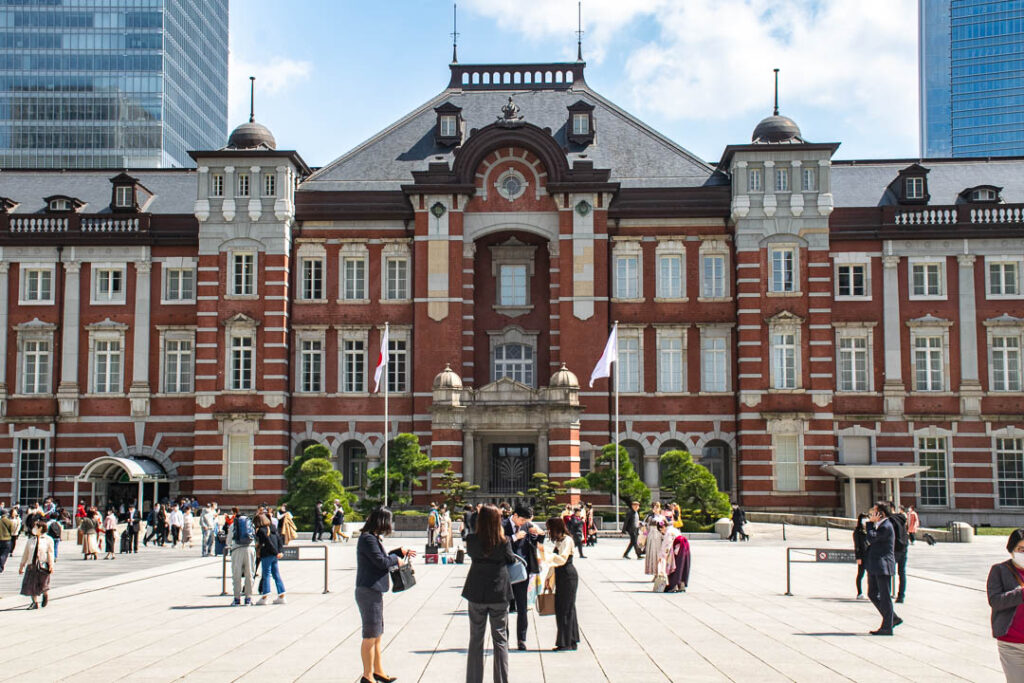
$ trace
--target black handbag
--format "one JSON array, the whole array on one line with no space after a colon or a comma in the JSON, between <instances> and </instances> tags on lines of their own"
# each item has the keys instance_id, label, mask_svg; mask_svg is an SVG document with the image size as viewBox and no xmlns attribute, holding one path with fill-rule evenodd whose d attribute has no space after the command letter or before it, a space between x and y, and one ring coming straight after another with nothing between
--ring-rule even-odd
<instances>
[{"instance_id":1,"label":"black handbag","mask_svg":"<svg viewBox=\"0 0 1024 683\"><path fill-rule=\"evenodd\" d=\"M411 564L407 563L400 566L395 570L391 572L392 586L392 592L401 592L407 590L416 584L416 580L414 575L414 571Z\"/></svg>"}]
</instances>

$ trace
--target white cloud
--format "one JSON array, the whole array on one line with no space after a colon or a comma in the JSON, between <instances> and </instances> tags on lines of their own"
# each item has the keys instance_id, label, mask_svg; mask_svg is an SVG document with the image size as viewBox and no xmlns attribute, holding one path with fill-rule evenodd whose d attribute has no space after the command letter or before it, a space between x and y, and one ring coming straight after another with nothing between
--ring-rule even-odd
<instances>
[{"instance_id":1,"label":"white cloud","mask_svg":"<svg viewBox=\"0 0 1024 683\"><path fill-rule=\"evenodd\" d=\"M256 76L256 111L259 112L261 97L270 98L283 94L296 85L309 79L313 68L311 62L275 56L259 62L250 61L236 57L233 52L229 57L229 121L231 125L248 118L250 87L249 76Z\"/></svg>"},{"instance_id":2,"label":"white cloud","mask_svg":"<svg viewBox=\"0 0 1024 683\"><path fill-rule=\"evenodd\" d=\"M799 109L815 109L836 120L837 128L865 136L874 132L894 139L917 136L917 3L913 0L861 0L854 2L817 0L589 0L584 3L585 55L589 60L621 61L632 108L676 121L719 121L741 117L754 121L772 111L772 67L780 67L780 108L783 114ZM469 0L468 5L475 12L492 18L503 28L537 39L566 34L575 26L576 1L522 0L516 3L496 3L489 0ZM628 43L649 26L655 27L646 41L625 54L613 54L616 43Z\"/></svg>"}]
</instances>

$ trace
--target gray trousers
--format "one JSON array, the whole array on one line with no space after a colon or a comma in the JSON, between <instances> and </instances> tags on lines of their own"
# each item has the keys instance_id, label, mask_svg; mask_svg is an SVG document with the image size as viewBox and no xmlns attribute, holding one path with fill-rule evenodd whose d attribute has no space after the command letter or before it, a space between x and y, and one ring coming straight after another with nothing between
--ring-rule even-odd
<instances>
[{"instance_id":1,"label":"gray trousers","mask_svg":"<svg viewBox=\"0 0 1024 683\"><path fill-rule=\"evenodd\" d=\"M1003 668L1007 683L1024 683L1024 644L997 641L997 645L1002 667Z\"/></svg>"},{"instance_id":2,"label":"gray trousers","mask_svg":"<svg viewBox=\"0 0 1024 683\"><path fill-rule=\"evenodd\" d=\"M485 631L488 618L490 619L491 635L493 646L493 683L509 683L508 666L508 617L509 603L480 603L468 602L468 612L470 623L470 638L467 656L467 664L466 683L483 683L483 667Z\"/></svg>"},{"instance_id":3,"label":"gray trousers","mask_svg":"<svg viewBox=\"0 0 1024 683\"><path fill-rule=\"evenodd\" d=\"M231 555L233 594L236 600L241 597L243 576L245 581L245 598L251 598L253 594L253 578L255 571L255 550L253 545L236 547L231 550Z\"/></svg>"}]
</instances>

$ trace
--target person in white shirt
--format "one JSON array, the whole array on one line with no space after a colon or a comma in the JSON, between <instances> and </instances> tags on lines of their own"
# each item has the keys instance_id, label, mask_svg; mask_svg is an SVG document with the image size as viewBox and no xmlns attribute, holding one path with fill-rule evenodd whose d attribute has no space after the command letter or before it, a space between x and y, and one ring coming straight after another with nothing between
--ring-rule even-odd
<instances>
[{"instance_id":1,"label":"person in white shirt","mask_svg":"<svg viewBox=\"0 0 1024 683\"><path fill-rule=\"evenodd\" d=\"M205 507L200 517L200 524L202 535L202 556L206 557L214 554L213 548L217 532L217 514L212 503Z\"/></svg>"},{"instance_id":2,"label":"person in white shirt","mask_svg":"<svg viewBox=\"0 0 1024 683\"><path fill-rule=\"evenodd\" d=\"M576 596L578 585L578 573L573 565L574 539L569 535L565 524L560 517L552 517L547 521L546 528L548 537L554 544L554 551L549 558L550 567L545 583L548 589L553 588L555 592L556 642L554 650L576 650L580 641L576 610Z\"/></svg>"},{"instance_id":3,"label":"person in white shirt","mask_svg":"<svg viewBox=\"0 0 1024 683\"><path fill-rule=\"evenodd\" d=\"M168 516L168 522L171 531L172 547L176 547L179 541L182 528L184 524L184 517L181 511L177 505L173 505L170 513Z\"/></svg>"}]
</instances>

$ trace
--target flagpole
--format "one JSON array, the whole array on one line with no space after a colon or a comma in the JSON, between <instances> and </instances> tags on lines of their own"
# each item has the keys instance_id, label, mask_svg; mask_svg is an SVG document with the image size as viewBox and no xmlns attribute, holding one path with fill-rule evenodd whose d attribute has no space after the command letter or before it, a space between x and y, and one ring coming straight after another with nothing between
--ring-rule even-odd
<instances>
[{"instance_id":1,"label":"flagpole","mask_svg":"<svg viewBox=\"0 0 1024 683\"><path fill-rule=\"evenodd\" d=\"M614 363L614 372L610 373L614 389L614 432L615 454L616 488L615 500L616 502L616 528L621 530L620 523L620 483L621 476L619 466L619 383L617 377L617 373L619 368L618 353L617 330L618 321L615 321L612 333L615 335L615 341L616 357Z\"/></svg>"},{"instance_id":2,"label":"flagpole","mask_svg":"<svg viewBox=\"0 0 1024 683\"><path fill-rule=\"evenodd\" d=\"M384 503L384 507L388 507L388 491L389 481L388 458L389 414L388 369L388 354L389 350L386 348L382 350L384 357L384 369L383 367L384 392L384 495L383 499ZM389 329L389 323L385 321L384 339L389 339L388 331Z\"/></svg>"}]
</instances>

